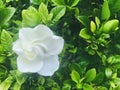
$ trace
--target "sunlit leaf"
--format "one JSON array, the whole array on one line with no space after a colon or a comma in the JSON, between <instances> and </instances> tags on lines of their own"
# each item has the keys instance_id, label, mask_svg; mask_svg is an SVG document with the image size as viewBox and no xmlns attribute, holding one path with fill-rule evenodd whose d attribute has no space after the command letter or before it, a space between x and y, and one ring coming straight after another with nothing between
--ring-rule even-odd
<instances>
[{"instance_id":1,"label":"sunlit leaf","mask_svg":"<svg viewBox=\"0 0 120 90\"><path fill-rule=\"evenodd\" d=\"M51 12L53 15L53 21L57 22L55 21L57 21L65 14L66 8L61 6L60 6L53 8L51 11Z\"/></svg>"},{"instance_id":2,"label":"sunlit leaf","mask_svg":"<svg viewBox=\"0 0 120 90\"><path fill-rule=\"evenodd\" d=\"M53 16L53 14L49 14L47 7L44 3L41 3L39 7L39 14L41 19L43 23L48 24L49 22L49 20L50 22Z\"/></svg>"},{"instance_id":3,"label":"sunlit leaf","mask_svg":"<svg viewBox=\"0 0 120 90\"><path fill-rule=\"evenodd\" d=\"M86 74L85 75L85 82L90 82L94 80L96 76L96 69L94 68L89 70L88 70Z\"/></svg>"},{"instance_id":4,"label":"sunlit leaf","mask_svg":"<svg viewBox=\"0 0 120 90\"><path fill-rule=\"evenodd\" d=\"M41 19L38 12L34 7L31 6L27 9L22 11L22 20L23 18L22 23L23 27L33 27L39 24L40 24L41 20Z\"/></svg>"},{"instance_id":5,"label":"sunlit leaf","mask_svg":"<svg viewBox=\"0 0 120 90\"><path fill-rule=\"evenodd\" d=\"M12 48L12 43L13 41L11 35L5 30L3 30L1 36L1 44L3 47L4 51L10 51Z\"/></svg>"},{"instance_id":6,"label":"sunlit leaf","mask_svg":"<svg viewBox=\"0 0 120 90\"><path fill-rule=\"evenodd\" d=\"M7 7L9 8L0 8L0 25L2 25L9 21L11 17L12 17L15 12L15 8L11 7Z\"/></svg>"},{"instance_id":7,"label":"sunlit leaf","mask_svg":"<svg viewBox=\"0 0 120 90\"><path fill-rule=\"evenodd\" d=\"M73 70L71 74L71 77L74 82L79 83L80 77L79 73L74 70Z\"/></svg>"},{"instance_id":8,"label":"sunlit leaf","mask_svg":"<svg viewBox=\"0 0 120 90\"><path fill-rule=\"evenodd\" d=\"M79 36L80 36L85 39L90 39L91 37L88 32L86 28L83 28L83 30L82 28L79 34Z\"/></svg>"},{"instance_id":9,"label":"sunlit leaf","mask_svg":"<svg viewBox=\"0 0 120 90\"><path fill-rule=\"evenodd\" d=\"M13 77L10 76L1 83L0 84L0 90L8 90L13 82Z\"/></svg>"},{"instance_id":10,"label":"sunlit leaf","mask_svg":"<svg viewBox=\"0 0 120 90\"><path fill-rule=\"evenodd\" d=\"M83 86L83 90L94 90L94 89L91 85L87 84L84 84Z\"/></svg>"},{"instance_id":11,"label":"sunlit leaf","mask_svg":"<svg viewBox=\"0 0 120 90\"><path fill-rule=\"evenodd\" d=\"M107 0L104 0L104 2L102 6L101 19L104 20L108 20L110 16L110 12L108 2Z\"/></svg>"}]
</instances>

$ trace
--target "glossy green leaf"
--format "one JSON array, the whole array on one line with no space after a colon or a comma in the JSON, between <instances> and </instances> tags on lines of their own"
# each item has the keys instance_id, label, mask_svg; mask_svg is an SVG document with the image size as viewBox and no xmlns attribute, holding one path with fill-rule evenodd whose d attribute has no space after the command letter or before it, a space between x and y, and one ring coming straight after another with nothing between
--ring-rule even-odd
<instances>
[{"instance_id":1,"label":"glossy green leaf","mask_svg":"<svg viewBox=\"0 0 120 90\"><path fill-rule=\"evenodd\" d=\"M110 10L112 15L119 11L120 9L120 0L108 0L109 6L110 6Z\"/></svg>"},{"instance_id":2,"label":"glossy green leaf","mask_svg":"<svg viewBox=\"0 0 120 90\"><path fill-rule=\"evenodd\" d=\"M8 90L13 82L13 77L10 76L1 83L0 84L0 90Z\"/></svg>"},{"instance_id":3,"label":"glossy green leaf","mask_svg":"<svg viewBox=\"0 0 120 90\"><path fill-rule=\"evenodd\" d=\"M112 80L118 87L120 84L120 78L116 77L117 78L113 78Z\"/></svg>"},{"instance_id":4,"label":"glossy green leaf","mask_svg":"<svg viewBox=\"0 0 120 90\"><path fill-rule=\"evenodd\" d=\"M89 21L88 17L84 16L76 16L77 20L83 24L88 30L90 26L89 23L90 25L90 19Z\"/></svg>"},{"instance_id":5,"label":"glossy green leaf","mask_svg":"<svg viewBox=\"0 0 120 90\"><path fill-rule=\"evenodd\" d=\"M76 87L77 89L78 90L83 88L82 83L77 83Z\"/></svg>"},{"instance_id":6,"label":"glossy green leaf","mask_svg":"<svg viewBox=\"0 0 120 90\"><path fill-rule=\"evenodd\" d=\"M13 90L20 90L21 86L21 85L16 82L14 85Z\"/></svg>"},{"instance_id":7,"label":"glossy green leaf","mask_svg":"<svg viewBox=\"0 0 120 90\"><path fill-rule=\"evenodd\" d=\"M60 6L64 6L65 4L64 0L51 0L55 5Z\"/></svg>"},{"instance_id":8,"label":"glossy green leaf","mask_svg":"<svg viewBox=\"0 0 120 90\"><path fill-rule=\"evenodd\" d=\"M20 72L16 70L12 71L11 74L15 77L16 81L14 84L13 89L14 90L21 90L21 86L26 80L27 76L24 74L23 74Z\"/></svg>"},{"instance_id":9,"label":"glossy green leaf","mask_svg":"<svg viewBox=\"0 0 120 90\"><path fill-rule=\"evenodd\" d=\"M0 63L4 63L6 58L5 56L0 55Z\"/></svg>"},{"instance_id":10,"label":"glossy green leaf","mask_svg":"<svg viewBox=\"0 0 120 90\"><path fill-rule=\"evenodd\" d=\"M40 3L47 1L45 0L30 0L31 3L36 5L40 5Z\"/></svg>"},{"instance_id":11,"label":"glossy green leaf","mask_svg":"<svg viewBox=\"0 0 120 90\"><path fill-rule=\"evenodd\" d=\"M3 53L4 51L3 45L1 43L0 45L0 53Z\"/></svg>"},{"instance_id":12,"label":"glossy green leaf","mask_svg":"<svg viewBox=\"0 0 120 90\"><path fill-rule=\"evenodd\" d=\"M106 87L100 86L96 88L98 89L96 90L108 90Z\"/></svg>"},{"instance_id":13,"label":"glossy green leaf","mask_svg":"<svg viewBox=\"0 0 120 90\"><path fill-rule=\"evenodd\" d=\"M0 0L0 8L4 8L4 5L2 0Z\"/></svg>"},{"instance_id":14,"label":"glossy green leaf","mask_svg":"<svg viewBox=\"0 0 120 90\"><path fill-rule=\"evenodd\" d=\"M53 14L53 18L52 16L54 22L58 21L65 13L66 12L66 8L61 6L59 6L54 8L53 8L50 13L51 13Z\"/></svg>"},{"instance_id":15,"label":"glossy green leaf","mask_svg":"<svg viewBox=\"0 0 120 90\"><path fill-rule=\"evenodd\" d=\"M111 64L116 64L120 63L120 55L113 55L115 56L110 56L107 60L108 63Z\"/></svg>"},{"instance_id":16,"label":"glossy green leaf","mask_svg":"<svg viewBox=\"0 0 120 90\"><path fill-rule=\"evenodd\" d=\"M108 20L110 16L110 12L108 2L107 0L104 0L104 2L102 6L101 19L104 20Z\"/></svg>"},{"instance_id":17,"label":"glossy green leaf","mask_svg":"<svg viewBox=\"0 0 120 90\"><path fill-rule=\"evenodd\" d=\"M94 89L91 85L87 84L83 84L83 90L94 90Z\"/></svg>"},{"instance_id":18,"label":"glossy green leaf","mask_svg":"<svg viewBox=\"0 0 120 90\"><path fill-rule=\"evenodd\" d=\"M112 72L111 68L107 68L106 67L105 72L107 78L111 78L112 76Z\"/></svg>"},{"instance_id":19,"label":"glossy green leaf","mask_svg":"<svg viewBox=\"0 0 120 90\"><path fill-rule=\"evenodd\" d=\"M2 25L8 22L15 12L15 8L11 7L7 7L9 8L0 8L0 25Z\"/></svg>"},{"instance_id":20,"label":"glossy green leaf","mask_svg":"<svg viewBox=\"0 0 120 90\"><path fill-rule=\"evenodd\" d=\"M86 74L85 75L85 82L89 82L93 81L96 77L96 70L97 69L93 68L89 70L88 70Z\"/></svg>"},{"instance_id":21,"label":"glossy green leaf","mask_svg":"<svg viewBox=\"0 0 120 90\"><path fill-rule=\"evenodd\" d=\"M79 73L74 70L73 70L71 74L71 78L74 82L79 83L80 77Z\"/></svg>"},{"instance_id":22,"label":"glossy green leaf","mask_svg":"<svg viewBox=\"0 0 120 90\"><path fill-rule=\"evenodd\" d=\"M77 5L80 0L68 0L71 7L73 7Z\"/></svg>"},{"instance_id":23,"label":"glossy green leaf","mask_svg":"<svg viewBox=\"0 0 120 90\"><path fill-rule=\"evenodd\" d=\"M62 89L63 90L71 90L71 86L68 84L67 84L63 86Z\"/></svg>"},{"instance_id":24,"label":"glossy green leaf","mask_svg":"<svg viewBox=\"0 0 120 90\"><path fill-rule=\"evenodd\" d=\"M79 36L80 36L85 39L91 39L91 37L88 32L86 28L85 28L81 29L81 30L79 34Z\"/></svg>"},{"instance_id":25,"label":"glossy green leaf","mask_svg":"<svg viewBox=\"0 0 120 90\"><path fill-rule=\"evenodd\" d=\"M7 68L5 66L1 65L0 66L0 80L4 79L6 76L8 72L7 73ZM0 63L1 63L1 62L0 61Z\"/></svg>"},{"instance_id":26,"label":"glossy green leaf","mask_svg":"<svg viewBox=\"0 0 120 90\"><path fill-rule=\"evenodd\" d=\"M10 51L12 49L12 45L13 41L11 35L5 30L3 30L1 34L1 44L3 47L4 51Z\"/></svg>"},{"instance_id":27,"label":"glossy green leaf","mask_svg":"<svg viewBox=\"0 0 120 90\"><path fill-rule=\"evenodd\" d=\"M27 77L28 76L26 76L19 72L17 72L15 76L16 78L17 83L20 85L22 85L25 81Z\"/></svg>"},{"instance_id":28,"label":"glossy green leaf","mask_svg":"<svg viewBox=\"0 0 120 90\"><path fill-rule=\"evenodd\" d=\"M53 14L49 14L47 7L44 3L41 3L39 7L39 14L41 19L43 23L48 24L51 20L53 16Z\"/></svg>"},{"instance_id":29,"label":"glossy green leaf","mask_svg":"<svg viewBox=\"0 0 120 90\"><path fill-rule=\"evenodd\" d=\"M22 20L23 18L22 22L22 26L25 27L33 27L39 24L40 24L41 20L41 19L38 12L34 7L31 6L27 9L22 11Z\"/></svg>"},{"instance_id":30,"label":"glossy green leaf","mask_svg":"<svg viewBox=\"0 0 120 90\"><path fill-rule=\"evenodd\" d=\"M120 90L120 85L118 86L113 90Z\"/></svg>"},{"instance_id":31,"label":"glossy green leaf","mask_svg":"<svg viewBox=\"0 0 120 90\"><path fill-rule=\"evenodd\" d=\"M97 84L101 84L105 78L105 76L103 72L101 72L97 74L95 79L92 81Z\"/></svg>"}]
</instances>

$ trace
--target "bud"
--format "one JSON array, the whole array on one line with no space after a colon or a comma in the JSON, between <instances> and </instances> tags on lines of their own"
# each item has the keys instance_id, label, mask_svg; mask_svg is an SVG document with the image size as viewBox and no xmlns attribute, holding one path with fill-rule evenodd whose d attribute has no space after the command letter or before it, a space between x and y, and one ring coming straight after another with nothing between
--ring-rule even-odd
<instances>
[{"instance_id":1,"label":"bud","mask_svg":"<svg viewBox=\"0 0 120 90\"><path fill-rule=\"evenodd\" d=\"M96 24L92 21L91 20L90 26L91 32L93 32L94 33L96 29Z\"/></svg>"},{"instance_id":2,"label":"bud","mask_svg":"<svg viewBox=\"0 0 120 90\"><path fill-rule=\"evenodd\" d=\"M102 27L101 31L104 33L108 33L112 32L116 30L119 24L119 21L116 19L112 20L110 20L105 23Z\"/></svg>"}]
</instances>

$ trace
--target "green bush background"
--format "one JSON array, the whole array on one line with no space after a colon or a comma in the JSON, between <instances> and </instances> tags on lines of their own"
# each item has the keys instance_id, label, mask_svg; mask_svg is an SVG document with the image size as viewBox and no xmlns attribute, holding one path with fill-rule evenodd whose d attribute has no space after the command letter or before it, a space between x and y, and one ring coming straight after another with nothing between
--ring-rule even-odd
<instances>
[{"instance_id":1,"label":"green bush background","mask_svg":"<svg viewBox=\"0 0 120 90\"><path fill-rule=\"evenodd\" d=\"M0 90L120 90L120 39L119 41L120 35L119 23L120 17L120 0L0 0ZM28 73L22 73L17 71L16 62L16 56L12 50L12 43L17 39L19 29L23 27L30 27L32 28L39 24L44 24L51 28L55 34L63 37L65 41L64 48L62 52L59 56L60 65L59 69L53 76L49 77L44 77L39 75L35 73L32 74Z\"/></svg>"}]
</instances>

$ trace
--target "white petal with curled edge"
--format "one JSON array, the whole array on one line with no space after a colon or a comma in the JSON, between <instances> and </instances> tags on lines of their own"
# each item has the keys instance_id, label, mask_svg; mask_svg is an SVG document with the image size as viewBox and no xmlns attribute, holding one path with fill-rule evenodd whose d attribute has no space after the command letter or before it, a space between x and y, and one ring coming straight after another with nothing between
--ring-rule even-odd
<instances>
[{"instance_id":1,"label":"white petal with curled edge","mask_svg":"<svg viewBox=\"0 0 120 90\"><path fill-rule=\"evenodd\" d=\"M37 60L31 60L33 61L27 60L24 58L20 56L18 56L17 61L17 66L19 71L24 72L28 72L35 73L39 71L39 69L40 71L43 65L43 60L39 60L39 56L38 58L35 59Z\"/></svg>"},{"instance_id":2,"label":"white petal with curled edge","mask_svg":"<svg viewBox=\"0 0 120 90\"><path fill-rule=\"evenodd\" d=\"M12 49L17 55L18 53L18 55L23 53L23 50L21 49L21 45L19 41L20 40L18 40L14 42L13 45Z\"/></svg>"},{"instance_id":3,"label":"white petal with curled edge","mask_svg":"<svg viewBox=\"0 0 120 90\"><path fill-rule=\"evenodd\" d=\"M32 42L38 40L40 41L49 36L53 35L53 32L46 26L41 24L39 25L34 28L23 28L19 30L19 39L22 39L23 41L26 40L27 42L31 41Z\"/></svg>"},{"instance_id":4,"label":"white petal with curled edge","mask_svg":"<svg viewBox=\"0 0 120 90\"><path fill-rule=\"evenodd\" d=\"M57 36L53 35L53 36L48 37L42 42L46 47L47 50L46 51L48 55L52 55L59 54L62 50L64 45L64 41L62 37Z\"/></svg>"},{"instance_id":5,"label":"white petal with curled edge","mask_svg":"<svg viewBox=\"0 0 120 90\"><path fill-rule=\"evenodd\" d=\"M41 69L38 73L39 74L45 76L52 76L53 75L56 70L57 72L58 67L59 69L59 65L58 56L56 55L52 56L50 56L46 58L44 58L43 63L43 65Z\"/></svg>"},{"instance_id":6,"label":"white petal with curled edge","mask_svg":"<svg viewBox=\"0 0 120 90\"><path fill-rule=\"evenodd\" d=\"M19 39L22 41L27 41L32 40L33 29L31 28L23 28L19 30Z\"/></svg>"}]
</instances>

